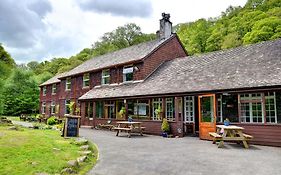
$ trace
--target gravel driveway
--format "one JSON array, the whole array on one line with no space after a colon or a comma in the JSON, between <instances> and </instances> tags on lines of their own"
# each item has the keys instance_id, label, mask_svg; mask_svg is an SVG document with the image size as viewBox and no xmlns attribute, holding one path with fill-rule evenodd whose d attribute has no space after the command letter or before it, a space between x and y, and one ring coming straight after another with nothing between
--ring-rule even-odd
<instances>
[{"instance_id":1,"label":"gravel driveway","mask_svg":"<svg viewBox=\"0 0 281 175\"><path fill-rule=\"evenodd\" d=\"M142 136L134 136L127 138L125 134L121 133L119 137L115 137L115 132L88 129L82 128L80 131L80 135L96 143L98 146L100 156L97 165L88 173L98 175L147 175L182 175L227 174L235 175L239 174L252 175L281 175L281 148L251 145L249 149L244 149L241 145L225 143L225 148L218 148L209 141L202 141L195 137L173 138L163 138L159 136L146 135Z\"/></svg>"}]
</instances>

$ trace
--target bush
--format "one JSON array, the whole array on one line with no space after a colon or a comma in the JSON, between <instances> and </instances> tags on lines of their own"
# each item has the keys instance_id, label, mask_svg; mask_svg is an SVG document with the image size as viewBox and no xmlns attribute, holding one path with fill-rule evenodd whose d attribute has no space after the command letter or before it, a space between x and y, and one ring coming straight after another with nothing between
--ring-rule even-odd
<instances>
[{"instance_id":1,"label":"bush","mask_svg":"<svg viewBox=\"0 0 281 175\"><path fill-rule=\"evenodd\" d=\"M165 132L169 133L170 129L169 123L168 122L166 118L164 118L161 126L162 131Z\"/></svg>"},{"instance_id":2,"label":"bush","mask_svg":"<svg viewBox=\"0 0 281 175\"><path fill-rule=\"evenodd\" d=\"M56 117L54 116L51 117L47 119L47 124L50 125L54 125L58 122L56 122Z\"/></svg>"}]
</instances>

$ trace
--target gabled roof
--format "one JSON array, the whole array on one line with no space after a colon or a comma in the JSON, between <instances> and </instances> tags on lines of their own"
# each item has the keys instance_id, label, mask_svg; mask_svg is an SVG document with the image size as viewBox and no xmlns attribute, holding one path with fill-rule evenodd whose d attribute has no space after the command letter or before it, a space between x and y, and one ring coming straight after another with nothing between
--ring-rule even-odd
<instances>
[{"instance_id":1,"label":"gabled roof","mask_svg":"<svg viewBox=\"0 0 281 175\"><path fill-rule=\"evenodd\" d=\"M66 73L62 78L79 74L86 72L90 72L91 71L109 67L116 65L128 63L141 60L147 56L160 46L160 45L173 38L177 35L173 34L168 38L164 40L161 40L157 39L152 41L142 43L119 50L103 55L95 57L85 62L71 70Z\"/></svg>"},{"instance_id":2,"label":"gabled roof","mask_svg":"<svg viewBox=\"0 0 281 175\"><path fill-rule=\"evenodd\" d=\"M64 75L66 73L60 73L62 74L58 74L48 80L38 86L40 86L51 85L49 84L59 83L60 81L58 78Z\"/></svg>"},{"instance_id":3,"label":"gabled roof","mask_svg":"<svg viewBox=\"0 0 281 175\"><path fill-rule=\"evenodd\" d=\"M208 92L206 91L244 89L256 87L281 86L281 39L278 40L263 42L256 44L238 47L232 49L219 51L196 56L180 58L169 61L160 66L158 70L142 83L130 84L97 88L94 88L79 98L80 100L91 99L126 97L151 95L185 93Z\"/></svg>"}]
</instances>

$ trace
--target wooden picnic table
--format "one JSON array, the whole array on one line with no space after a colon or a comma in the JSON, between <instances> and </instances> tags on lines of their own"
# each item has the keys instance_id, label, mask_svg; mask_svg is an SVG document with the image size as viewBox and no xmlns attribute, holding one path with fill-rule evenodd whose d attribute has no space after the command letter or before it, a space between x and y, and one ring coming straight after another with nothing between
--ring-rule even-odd
<instances>
[{"instance_id":1,"label":"wooden picnic table","mask_svg":"<svg viewBox=\"0 0 281 175\"><path fill-rule=\"evenodd\" d=\"M251 135L245 134L242 131L245 129L242 127L232 125L228 126L222 125L217 125L216 128L217 128L217 132L215 133L211 132L209 133L214 139L213 138L213 143L216 143L216 141L219 141L219 143L218 147L223 147L224 145L224 141L234 141L239 143L242 142L245 148L249 148L248 141L252 139L253 138Z\"/></svg>"},{"instance_id":2,"label":"wooden picnic table","mask_svg":"<svg viewBox=\"0 0 281 175\"><path fill-rule=\"evenodd\" d=\"M112 129L117 131L116 136L118 136L120 131L124 131L128 133L128 137L130 138L131 137L131 133L134 132L140 133L141 137L143 135L142 133L145 128L141 126L142 122L133 122L125 121L121 121L119 122L115 122L119 125L116 127L112 128Z\"/></svg>"}]
</instances>

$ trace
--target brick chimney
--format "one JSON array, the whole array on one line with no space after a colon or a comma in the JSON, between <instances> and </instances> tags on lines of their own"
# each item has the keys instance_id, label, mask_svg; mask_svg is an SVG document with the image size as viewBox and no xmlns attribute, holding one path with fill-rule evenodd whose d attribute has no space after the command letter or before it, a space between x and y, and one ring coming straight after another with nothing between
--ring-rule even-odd
<instances>
[{"instance_id":1,"label":"brick chimney","mask_svg":"<svg viewBox=\"0 0 281 175\"><path fill-rule=\"evenodd\" d=\"M165 39L170 37L172 33L172 22L170 22L170 14L162 13L162 19L160 19L160 27L159 36L160 40Z\"/></svg>"}]
</instances>

